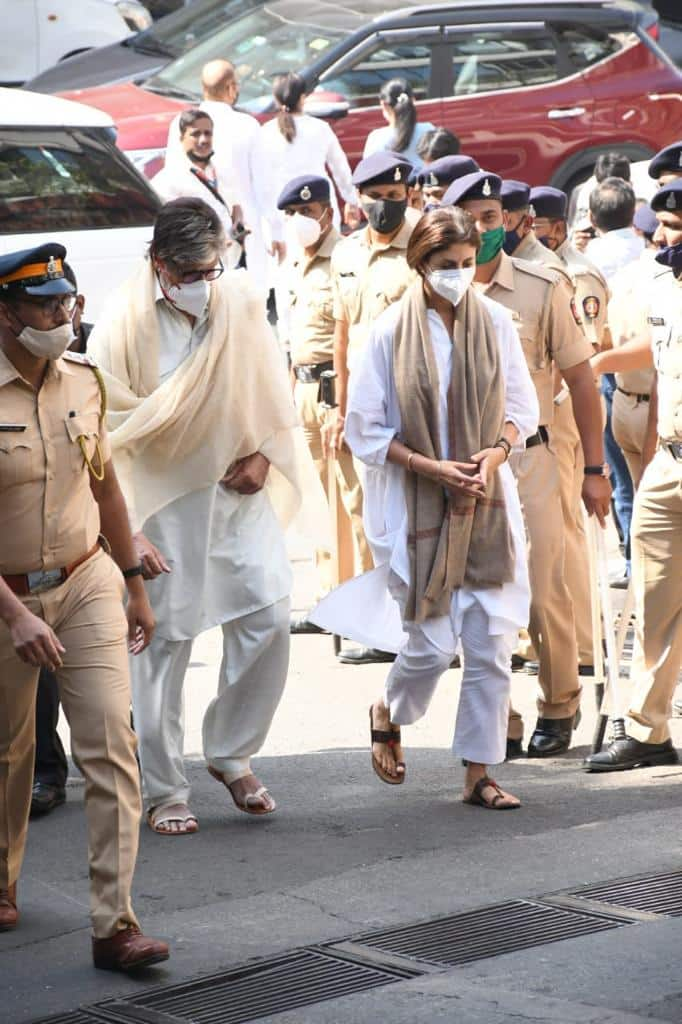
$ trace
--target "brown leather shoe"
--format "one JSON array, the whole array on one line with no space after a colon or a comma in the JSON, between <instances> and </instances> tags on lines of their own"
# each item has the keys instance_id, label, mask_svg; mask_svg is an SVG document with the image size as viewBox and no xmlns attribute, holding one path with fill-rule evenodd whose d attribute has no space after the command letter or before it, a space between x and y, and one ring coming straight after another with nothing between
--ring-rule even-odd
<instances>
[{"instance_id":1,"label":"brown leather shoe","mask_svg":"<svg viewBox=\"0 0 682 1024\"><path fill-rule=\"evenodd\" d=\"M127 972L132 971L168 960L170 954L168 945L162 941L143 935L137 926L128 926L111 937L102 939L92 938L93 959L95 968Z\"/></svg>"},{"instance_id":2,"label":"brown leather shoe","mask_svg":"<svg viewBox=\"0 0 682 1024\"><path fill-rule=\"evenodd\" d=\"M17 925L19 917L16 902L16 882L7 889L0 889L0 932L14 929Z\"/></svg>"}]
</instances>

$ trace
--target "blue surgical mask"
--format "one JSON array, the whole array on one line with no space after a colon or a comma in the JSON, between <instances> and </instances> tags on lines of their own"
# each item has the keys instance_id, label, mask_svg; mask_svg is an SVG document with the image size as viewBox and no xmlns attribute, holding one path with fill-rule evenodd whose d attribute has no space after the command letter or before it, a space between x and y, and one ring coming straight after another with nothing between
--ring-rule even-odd
<instances>
[{"instance_id":1,"label":"blue surgical mask","mask_svg":"<svg viewBox=\"0 0 682 1024\"><path fill-rule=\"evenodd\" d=\"M674 245L661 247L655 255L655 260L661 264L670 267L679 274L682 269L682 241Z\"/></svg>"},{"instance_id":2,"label":"blue surgical mask","mask_svg":"<svg viewBox=\"0 0 682 1024\"><path fill-rule=\"evenodd\" d=\"M513 230L506 231L503 246L504 251L507 255L511 255L516 251L522 240L522 238L516 229L511 229Z\"/></svg>"}]
</instances>

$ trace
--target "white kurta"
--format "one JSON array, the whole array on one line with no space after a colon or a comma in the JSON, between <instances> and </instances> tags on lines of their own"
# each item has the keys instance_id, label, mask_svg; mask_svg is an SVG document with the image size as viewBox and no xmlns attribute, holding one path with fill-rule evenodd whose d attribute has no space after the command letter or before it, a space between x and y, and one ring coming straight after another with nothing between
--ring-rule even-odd
<instances>
[{"instance_id":1,"label":"white kurta","mask_svg":"<svg viewBox=\"0 0 682 1024\"><path fill-rule=\"evenodd\" d=\"M157 620L156 634L170 640L189 639L216 625L231 621L273 604L290 594L291 571L286 552L283 532L265 491L244 496L217 484L181 497L147 520L143 527L144 535L159 548L172 569L170 574L163 574L147 584ZM191 326L187 318L169 305L157 285L157 309L160 327L159 373L161 383L204 341L209 327L206 314Z\"/></svg>"},{"instance_id":2,"label":"white kurta","mask_svg":"<svg viewBox=\"0 0 682 1024\"><path fill-rule=\"evenodd\" d=\"M366 466L363 476L364 524L377 569L345 584L322 602L310 617L341 635L386 650L399 650L405 639L397 603L390 599L388 585L395 591L395 580L409 584L408 521L404 487L405 469L385 460L392 439L400 439L401 419L393 372L393 337L400 304L395 304L378 318L351 379L344 435L352 451ZM430 642L443 651L454 650L453 636L459 635L463 614L477 602L488 617L490 635L512 632L528 625L530 595L527 571L525 532L516 483L508 463L499 468L515 552L515 579L501 587L476 589L466 586L454 591L451 615L428 620L420 626ZM491 316L500 347L502 371L506 383L505 418L519 429L519 444L536 431L539 415L537 399L520 342L509 312L493 300L480 296ZM451 373L452 342L438 313L428 310L428 320L439 377L440 442L444 458L452 458L449 449L447 404Z\"/></svg>"}]
</instances>

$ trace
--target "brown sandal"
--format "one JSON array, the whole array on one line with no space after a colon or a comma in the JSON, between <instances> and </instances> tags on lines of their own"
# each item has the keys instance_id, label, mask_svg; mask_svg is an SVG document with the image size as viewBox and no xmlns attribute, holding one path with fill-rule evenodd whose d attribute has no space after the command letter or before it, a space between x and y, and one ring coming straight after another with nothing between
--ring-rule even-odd
<instances>
[{"instance_id":1,"label":"brown sandal","mask_svg":"<svg viewBox=\"0 0 682 1024\"><path fill-rule=\"evenodd\" d=\"M375 730L373 726L373 708L371 705L369 710L371 743L384 743L393 751L394 746L401 743L400 727L392 726L390 731L380 730ZM396 768L402 767L403 771L396 776L392 776L385 771L372 752L372 765L375 772L381 780L390 785L402 785L405 779L406 771L405 762L396 762Z\"/></svg>"},{"instance_id":2,"label":"brown sandal","mask_svg":"<svg viewBox=\"0 0 682 1024\"><path fill-rule=\"evenodd\" d=\"M247 794L243 802L238 800L231 787L234 783L227 784L221 772L208 765L207 770L210 775L225 786L230 794L235 805L239 810L247 814L258 816L274 813L276 806L275 802L265 786L261 786L255 793ZM273 805L270 807L264 807L260 801L265 795Z\"/></svg>"},{"instance_id":3,"label":"brown sandal","mask_svg":"<svg viewBox=\"0 0 682 1024\"><path fill-rule=\"evenodd\" d=\"M501 802L505 799L505 795L497 783L491 777L485 776L477 781L469 797L463 798L463 802L469 804L486 808L492 810L507 810L516 809L522 805L519 804L508 804L500 806ZM486 800L483 796L483 790L487 787L491 787L496 791L496 795L490 800Z\"/></svg>"}]
</instances>

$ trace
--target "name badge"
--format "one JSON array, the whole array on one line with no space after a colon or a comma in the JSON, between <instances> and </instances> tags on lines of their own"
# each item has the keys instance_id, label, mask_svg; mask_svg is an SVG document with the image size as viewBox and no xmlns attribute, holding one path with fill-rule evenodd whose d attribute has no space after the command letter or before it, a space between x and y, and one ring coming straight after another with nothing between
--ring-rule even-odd
<instances>
[{"instance_id":1,"label":"name badge","mask_svg":"<svg viewBox=\"0 0 682 1024\"><path fill-rule=\"evenodd\" d=\"M0 432L24 432L27 428L27 424L0 423Z\"/></svg>"}]
</instances>

